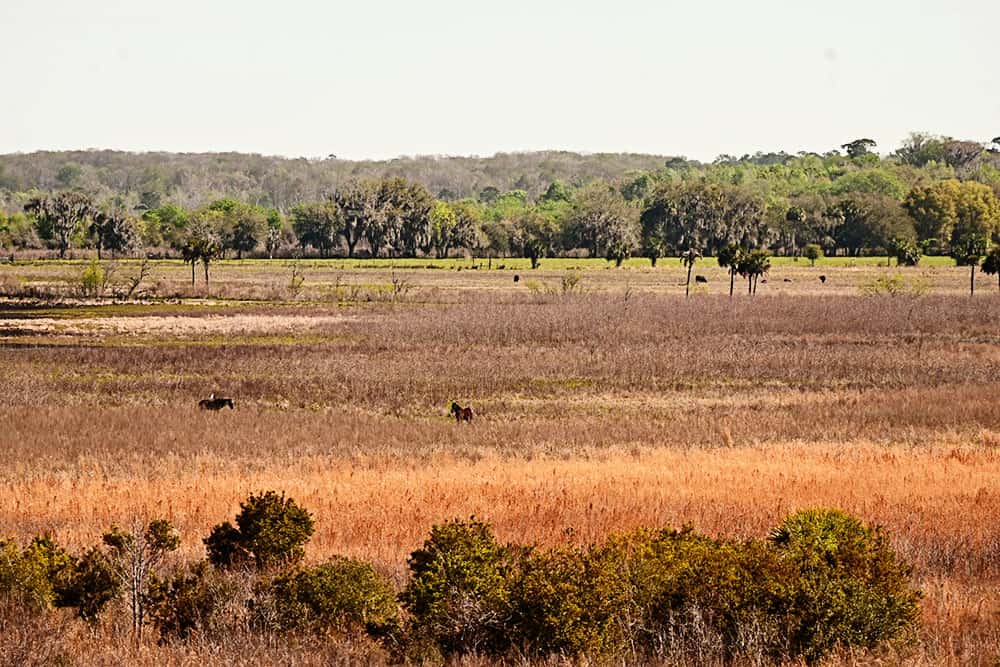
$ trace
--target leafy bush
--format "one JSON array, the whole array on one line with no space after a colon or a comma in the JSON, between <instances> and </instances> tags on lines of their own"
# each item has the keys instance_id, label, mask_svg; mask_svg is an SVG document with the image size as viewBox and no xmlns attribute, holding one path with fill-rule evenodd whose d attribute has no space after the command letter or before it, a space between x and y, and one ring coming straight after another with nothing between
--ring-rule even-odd
<instances>
[{"instance_id":1,"label":"leafy bush","mask_svg":"<svg viewBox=\"0 0 1000 667\"><path fill-rule=\"evenodd\" d=\"M92 260L83 270L80 277L80 286L81 292L84 296L91 297L99 296L105 279L103 270L96 260Z\"/></svg>"},{"instance_id":2,"label":"leafy bush","mask_svg":"<svg viewBox=\"0 0 1000 667\"><path fill-rule=\"evenodd\" d=\"M775 560L752 543L737 543L714 540L694 533L689 527L679 531L667 530L656 533L641 532L611 541L619 552L618 560L629 573L637 631L636 642L650 652L682 652L692 640L693 628L701 636L708 634L716 639L722 653L728 656L738 653L749 627L759 635L761 629L775 625L769 616L780 594L779 577L772 569ZM772 639L765 650L772 653L776 650Z\"/></svg>"},{"instance_id":3,"label":"leafy bush","mask_svg":"<svg viewBox=\"0 0 1000 667\"><path fill-rule=\"evenodd\" d=\"M215 526L209 536L204 539L210 561L214 566L225 567L252 562L257 568L266 568L300 562L304 556L304 545L314 532L314 522L309 512L299 506L291 499L272 491L257 495L251 495L241 506L241 511L236 517L236 527L227 522Z\"/></svg>"},{"instance_id":4,"label":"leafy bush","mask_svg":"<svg viewBox=\"0 0 1000 667\"><path fill-rule=\"evenodd\" d=\"M41 608L49 606L53 600L53 592L49 575L51 561L47 558L47 554L41 550L32 550L31 545L22 552L14 540L0 540L0 594L32 607Z\"/></svg>"},{"instance_id":5,"label":"leafy bush","mask_svg":"<svg viewBox=\"0 0 1000 667\"><path fill-rule=\"evenodd\" d=\"M772 534L770 538L782 560L795 568L797 576L787 604L788 630L792 653L814 660L836 646L871 647L880 642L904 639L914 631L918 622L920 593L909 586L910 568L898 558L881 529L866 527L857 519L837 510L805 510L788 517Z\"/></svg>"},{"instance_id":6,"label":"leafy bush","mask_svg":"<svg viewBox=\"0 0 1000 667\"><path fill-rule=\"evenodd\" d=\"M824 254L821 246L817 244L807 244L804 249L804 255L811 263L814 267L816 261L824 256Z\"/></svg>"},{"instance_id":7,"label":"leafy bush","mask_svg":"<svg viewBox=\"0 0 1000 667\"><path fill-rule=\"evenodd\" d=\"M623 632L630 598L624 571L615 551L602 548L587 549L562 549L534 553L526 558L512 588L513 624L516 644L523 644L536 654L587 655L609 654L621 648L626 637Z\"/></svg>"},{"instance_id":8,"label":"leafy bush","mask_svg":"<svg viewBox=\"0 0 1000 667\"><path fill-rule=\"evenodd\" d=\"M117 596L120 590L120 583L108 558L102 551L96 548L91 548L82 557L73 559L71 566L61 572L55 583L56 607L75 607L79 617L90 622L96 621L103 608Z\"/></svg>"},{"instance_id":9,"label":"leafy bush","mask_svg":"<svg viewBox=\"0 0 1000 667\"><path fill-rule=\"evenodd\" d=\"M865 527L858 519L837 510L806 510L790 516L772 532L771 539L784 561L795 567L797 576L788 604L789 632L792 653L814 660L837 645L871 648L880 642L907 639L916 628L919 616L920 593L910 588L910 567L899 560L881 529Z\"/></svg>"},{"instance_id":10,"label":"leafy bush","mask_svg":"<svg viewBox=\"0 0 1000 667\"><path fill-rule=\"evenodd\" d=\"M81 558L76 558L57 545L50 536L42 536L34 538L22 552L13 541L0 540L0 592L38 609L51 606L76 608L78 617L91 621L95 620L100 612L118 593L118 583L105 556L100 550L92 549Z\"/></svg>"},{"instance_id":11,"label":"leafy bush","mask_svg":"<svg viewBox=\"0 0 1000 667\"><path fill-rule=\"evenodd\" d=\"M413 616L413 631L416 636L431 640L445 653L484 652L499 653L506 649L508 642L507 632L510 615L510 572L516 561L515 551L497 542L488 524L472 519L467 522L456 521L434 526L422 548L412 552L408 562L412 578L401 596L402 603Z\"/></svg>"},{"instance_id":12,"label":"leafy bush","mask_svg":"<svg viewBox=\"0 0 1000 667\"><path fill-rule=\"evenodd\" d=\"M309 629L323 633L349 634L363 631L374 637L382 637L399 628L398 608L395 594L389 582L366 563L344 557L336 557L324 564L287 573L275 579L272 586L279 624L286 629Z\"/></svg>"},{"instance_id":13,"label":"leafy bush","mask_svg":"<svg viewBox=\"0 0 1000 667\"><path fill-rule=\"evenodd\" d=\"M211 628L216 615L231 591L218 578L213 578L207 562L201 561L166 579L152 577L147 595L150 619L158 631L162 641L170 638L187 639L193 632L203 632Z\"/></svg>"}]
</instances>

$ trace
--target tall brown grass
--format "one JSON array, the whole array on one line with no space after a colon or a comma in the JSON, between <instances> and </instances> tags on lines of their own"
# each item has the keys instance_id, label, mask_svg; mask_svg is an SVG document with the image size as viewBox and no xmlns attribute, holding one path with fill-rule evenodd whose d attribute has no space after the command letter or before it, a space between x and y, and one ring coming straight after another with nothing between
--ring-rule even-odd
<instances>
[{"instance_id":1,"label":"tall brown grass","mask_svg":"<svg viewBox=\"0 0 1000 667\"><path fill-rule=\"evenodd\" d=\"M702 295L692 299L611 290L569 296L533 294L473 285L449 286L415 272L420 292L404 302L347 306L325 303L179 305L2 311L0 325L0 534L25 538L49 530L72 548L93 544L108 525L137 516L163 516L177 523L184 537L180 557L201 557L201 538L251 491L283 489L320 519L308 558L318 561L336 552L366 558L401 584L406 557L436 521L473 514L493 522L502 538L544 544L587 543L619 529L687 523L714 535L761 536L790 510L835 505L886 527L927 594L920 645L881 659L926 664L988 663L999 654L1000 622L1000 452L1000 302L996 298L807 296L738 299ZM93 637L72 627L64 631L66 651L82 664L223 662L321 664L382 659L358 647L252 645L238 657L230 646L132 646L108 628ZM237 411L207 415L195 403L212 392L236 397ZM459 426L446 415L450 400L472 401L477 419ZM876 657L842 655L849 664Z\"/></svg>"}]
</instances>

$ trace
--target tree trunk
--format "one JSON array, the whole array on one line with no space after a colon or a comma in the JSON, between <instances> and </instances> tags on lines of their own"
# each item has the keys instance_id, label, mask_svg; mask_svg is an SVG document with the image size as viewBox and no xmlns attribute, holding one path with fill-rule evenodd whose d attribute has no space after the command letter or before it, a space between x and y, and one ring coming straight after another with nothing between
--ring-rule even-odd
<instances>
[{"instance_id":1,"label":"tree trunk","mask_svg":"<svg viewBox=\"0 0 1000 667\"><path fill-rule=\"evenodd\" d=\"M692 270L693 268L693 263L689 263L688 265L685 295L687 298L689 295L689 290Z\"/></svg>"},{"instance_id":2,"label":"tree trunk","mask_svg":"<svg viewBox=\"0 0 1000 667\"><path fill-rule=\"evenodd\" d=\"M651 266L655 269L657 261L657 256L652 254L650 258L651 262Z\"/></svg>"},{"instance_id":3,"label":"tree trunk","mask_svg":"<svg viewBox=\"0 0 1000 667\"><path fill-rule=\"evenodd\" d=\"M970 278L970 296L974 296L975 281L975 277L976 263L972 261L971 265Z\"/></svg>"},{"instance_id":4,"label":"tree trunk","mask_svg":"<svg viewBox=\"0 0 1000 667\"><path fill-rule=\"evenodd\" d=\"M735 268L730 267L730 284L729 297L733 297L734 292L735 272Z\"/></svg>"},{"instance_id":5,"label":"tree trunk","mask_svg":"<svg viewBox=\"0 0 1000 667\"><path fill-rule=\"evenodd\" d=\"M357 243L357 239L351 240L351 237L348 235L346 238L348 249L348 258L354 258L354 253L355 247Z\"/></svg>"},{"instance_id":6,"label":"tree trunk","mask_svg":"<svg viewBox=\"0 0 1000 667\"><path fill-rule=\"evenodd\" d=\"M748 275L748 295L752 295L753 293L753 279L752 275Z\"/></svg>"},{"instance_id":7,"label":"tree trunk","mask_svg":"<svg viewBox=\"0 0 1000 667\"><path fill-rule=\"evenodd\" d=\"M196 260L192 258L191 263L191 271L192 269L191 278L191 284L193 288L195 284L195 276Z\"/></svg>"},{"instance_id":8,"label":"tree trunk","mask_svg":"<svg viewBox=\"0 0 1000 667\"><path fill-rule=\"evenodd\" d=\"M206 286L208 285L209 281L209 262L204 260L203 261L204 269L204 273Z\"/></svg>"}]
</instances>

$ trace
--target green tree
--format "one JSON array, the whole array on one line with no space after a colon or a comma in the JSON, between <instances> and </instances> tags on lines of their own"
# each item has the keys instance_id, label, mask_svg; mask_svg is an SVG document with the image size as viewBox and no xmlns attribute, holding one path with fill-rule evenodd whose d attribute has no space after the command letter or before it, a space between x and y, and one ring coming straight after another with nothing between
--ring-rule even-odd
<instances>
[{"instance_id":1,"label":"green tree","mask_svg":"<svg viewBox=\"0 0 1000 667\"><path fill-rule=\"evenodd\" d=\"M1000 202L990 186L970 181L962 182L953 179L926 186L914 187L905 200L903 205L915 221L918 240L937 239L953 242L973 234L994 232L1000 224Z\"/></svg>"},{"instance_id":2,"label":"green tree","mask_svg":"<svg viewBox=\"0 0 1000 667\"><path fill-rule=\"evenodd\" d=\"M271 491L258 495L251 494L247 500L241 504L235 527L227 521L214 527L209 536L204 539L210 562L217 567L228 567L241 564L250 563L259 568L264 568L297 563L304 557L304 545L314 532L314 521L310 513L292 499Z\"/></svg>"},{"instance_id":3,"label":"green tree","mask_svg":"<svg viewBox=\"0 0 1000 667\"><path fill-rule=\"evenodd\" d=\"M433 248L438 258L446 258L451 249L457 247L471 247L475 241L475 231L478 220L478 210L467 203L459 202L450 203L436 202L430 214L430 234L425 251L426 254Z\"/></svg>"},{"instance_id":4,"label":"green tree","mask_svg":"<svg viewBox=\"0 0 1000 667\"><path fill-rule=\"evenodd\" d=\"M566 232L570 246L587 248L593 258L607 254L619 264L638 243L638 210L629 204L617 190L603 183L595 183L577 193L568 219Z\"/></svg>"},{"instance_id":5,"label":"green tree","mask_svg":"<svg viewBox=\"0 0 1000 667\"><path fill-rule=\"evenodd\" d=\"M988 275L996 275L998 279L998 289L1000 289L1000 245L994 245L983 259L981 267L982 272Z\"/></svg>"},{"instance_id":6,"label":"green tree","mask_svg":"<svg viewBox=\"0 0 1000 667\"><path fill-rule=\"evenodd\" d=\"M957 265L970 267L970 296L974 295L975 283L975 272L980 260L987 253L988 239L985 235L970 234L954 240L951 245L951 254Z\"/></svg>"},{"instance_id":7,"label":"green tree","mask_svg":"<svg viewBox=\"0 0 1000 667\"><path fill-rule=\"evenodd\" d=\"M24 211L35 218L39 236L43 239L56 242L60 258L64 258L72 237L80 230L84 222L92 218L97 209L89 196L78 192L63 192L47 197L42 196L33 198L24 207Z\"/></svg>"},{"instance_id":8,"label":"green tree","mask_svg":"<svg viewBox=\"0 0 1000 667\"><path fill-rule=\"evenodd\" d=\"M266 219L265 248L268 253L268 258L273 259L275 253L280 247L285 235L285 219L279 210L271 208L266 212Z\"/></svg>"},{"instance_id":9,"label":"green tree","mask_svg":"<svg viewBox=\"0 0 1000 667\"><path fill-rule=\"evenodd\" d=\"M92 215L91 233L95 236L98 253L98 259L102 259L102 250L108 250L113 253L126 252L136 247L141 243L140 230L135 220L119 207L108 207L102 210L95 210Z\"/></svg>"},{"instance_id":10,"label":"green tree","mask_svg":"<svg viewBox=\"0 0 1000 667\"><path fill-rule=\"evenodd\" d=\"M557 220L545 214L537 208L533 208L523 211L516 219L513 226L512 245L525 257L529 258L533 269L537 267L541 258L553 256L560 246L561 229Z\"/></svg>"},{"instance_id":11,"label":"green tree","mask_svg":"<svg viewBox=\"0 0 1000 667\"><path fill-rule=\"evenodd\" d=\"M895 256L897 262L897 266L916 266L919 262L922 254L920 245L915 242L911 239L904 239L894 238L889 245L890 256Z\"/></svg>"},{"instance_id":12,"label":"green tree","mask_svg":"<svg viewBox=\"0 0 1000 667\"><path fill-rule=\"evenodd\" d=\"M694 248L690 248L681 254L681 262L687 268L685 288L685 296L688 297L693 267L698 259L702 257L701 252Z\"/></svg>"},{"instance_id":13,"label":"green tree","mask_svg":"<svg viewBox=\"0 0 1000 667\"><path fill-rule=\"evenodd\" d=\"M748 294L755 295L758 281L760 277L768 273L771 267L770 255L764 250L754 250L745 254L737 268L737 271L740 275L748 280Z\"/></svg>"},{"instance_id":14,"label":"green tree","mask_svg":"<svg viewBox=\"0 0 1000 667\"><path fill-rule=\"evenodd\" d=\"M342 227L342 212L339 206L333 200L317 203L301 204L292 209L291 213L293 229L302 247L311 246L319 250L322 257L327 257L331 249L335 247Z\"/></svg>"},{"instance_id":15,"label":"green tree","mask_svg":"<svg viewBox=\"0 0 1000 667\"><path fill-rule=\"evenodd\" d=\"M418 249L428 244L431 235L430 222L430 215L435 200L423 185L401 178L388 178L381 183L380 200L386 223L383 245L397 254L414 257ZM370 246L372 241L369 236Z\"/></svg>"},{"instance_id":16,"label":"green tree","mask_svg":"<svg viewBox=\"0 0 1000 667\"><path fill-rule=\"evenodd\" d=\"M823 251L821 246L817 244L807 244L804 249L804 255L810 262L814 267L817 260L823 257Z\"/></svg>"},{"instance_id":17,"label":"green tree","mask_svg":"<svg viewBox=\"0 0 1000 667\"><path fill-rule=\"evenodd\" d=\"M144 228L142 232L142 241L146 247L155 247L165 244L171 247L178 248L183 245L183 238L189 215L188 211L181 207L173 204L166 204L159 207L145 211L142 217Z\"/></svg>"},{"instance_id":18,"label":"green tree","mask_svg":"<svg viewBox=\"0 0 1000 667\"><path fill-rule=\"evenodd\" d=\"M367 180L351 182L337 189L332 199L340 209L342 222L341 234L344 238L347 246L349 258L353 258L357 244L365 237L369 225L378 227L380 218L384 214L381 208L379 185L377 181Z\"/></svg>"},{"instance_id":19,"label":"green tree","mask_svg":"<svg viewBox=\"0 0 1000 667\"><path fill-rule=\"evenodd\" d=\"M192 214L189 218L181 241L180 250L185 263L191 263L192 275L191 279L193 287L195 280L195 266L198 261L202 262L204 270L205 284L209 284L209 264L222 253L222 246L220 230L225 215L217 210L203 209Z\"/></svg>"},{"instance_id":20,"label":"green tree","mask_svg":"<svg viewBox=\"0 0 1000 667\"><path fill-rule=\"evenodd\" d=\"M874 140L867 138L862 138L850 142L841 146L847 153L848 157L855 159L862 158L870 155L877 144Z\"/></svg>"},{"instance_id":21,"label":"green tree","mask_svg":"<svg viewBox=\"0 0 1000 667\"><path fill-rule=\"evenodd\" d=\"M225 247L236 251L238 260L242 258L244 252L251 252L257 248L265 237L268 223L266 211L259 207L237 202L224 211L224 223L225 227L224 242Z\"/></svg>"},{"instance_id":22,"label":"green tree","mask_svg":"<svg viewBox=\"0 0 1000 667\"><path fill-rule=\"evenodd\" d=\"M730 279L730 285L729 294L731 298L734 293L735 276L744 259L745 252L742 248L735 244L729 244L719 250L716 257L718 265L723 268L727 268Z\"/></svg>"},{"instance_id":23,"label":"green tree","mask_svg":"<svg viewBox=\"0 0 1000 667\"><path fill-rule=\"evenodd\" d=\"M111 566L123 590L128 593L132 615L133 632L138 639L141 635L145 617L147 597L147 587L151 574L167 553L176 550L181 542L179 536L168 520L152 520L145 526L137 522L129 531L115 527L103 536L103 542L108 547Z\"/></svg>"}]
</instances>

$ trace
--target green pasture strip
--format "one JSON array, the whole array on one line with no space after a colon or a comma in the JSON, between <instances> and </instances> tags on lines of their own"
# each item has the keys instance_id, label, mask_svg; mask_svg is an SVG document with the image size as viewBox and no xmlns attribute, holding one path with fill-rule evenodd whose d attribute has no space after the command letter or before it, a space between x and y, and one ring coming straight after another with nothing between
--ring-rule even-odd
<instances>
[{"instance_id":1,"label":"green pasture strip","mask_svg":"<svg viewBox=\"0 0 1000 667\"><path fill-rule=\"evenodd\" d=\"M367 269L384 270L489 270L530 270L530 260L523 258L494 258L491 263L487 259L450 258L446 259L420 258L389 259L303 258L299 259L222 259L211 263L214 268L263 268L272 269L289 268L294 265L304 268L350 271ZM540 261L539 269L558 270L608 270L616 268L613 263L600 258L545 258ZM820 258L814 268L887 266L886 256L847 257L838 256ZM0 265L0 271L13 271L27 267L86 267L93 259L36 259ZM918 267L954 267L954 261L948 256L924 256ZM802 258L776 256L771 258L772 266L810 267L809 260ZM649 258L633 257L622 263L625 268L652 268ZM165 267L188 268L180 259L149 260L152 267ZM660 257L656 268L675 267L681 263L677 257ZM113 260L123 267L138 266L142 260L130 258ZM696 264L715 263L714 257L705 257Z\"/></svg>"}]
</instances>

